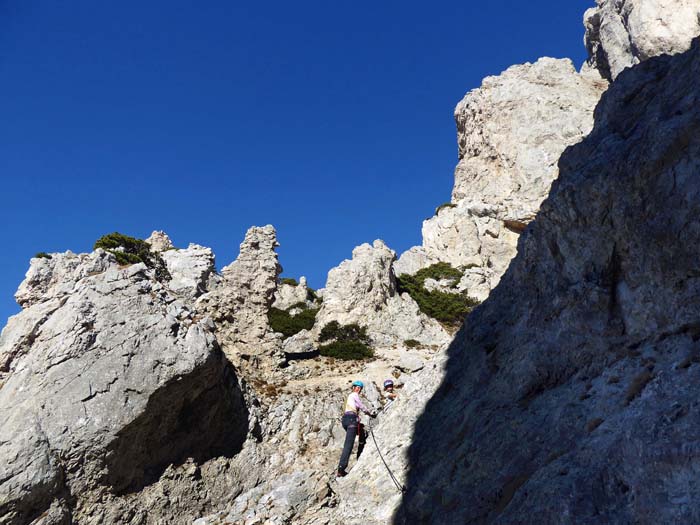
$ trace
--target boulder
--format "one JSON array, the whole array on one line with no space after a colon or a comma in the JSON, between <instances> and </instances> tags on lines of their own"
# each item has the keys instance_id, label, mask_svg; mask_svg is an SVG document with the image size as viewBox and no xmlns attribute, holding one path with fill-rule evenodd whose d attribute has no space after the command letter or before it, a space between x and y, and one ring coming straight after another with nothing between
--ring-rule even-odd
<instances>
[{"instance_id":1,"label":"boulder","mask_svg":"<svg viewBox=\"0 0 700 525\"><path fill-rule=\"evenodd\" d=\"M0 439L0 523L23 524L40 518L39 523L95 523L102 522L108 499L137 492L157 480L168 466L190 457L202 462L216 455L233 454L242 444L247 432L247 412L233 369L226 363L215 341L211 320L195 318L187 306L175 299L143 263L120 267L111 255L99 250L91 254L54 254L51 259L34 259L19 292L25 309L11 319L0 335L0 357L4 381L0 389L0 406L3 413ZM107 522L128 523L127 517Z\"/></svg>"}]
</instances>

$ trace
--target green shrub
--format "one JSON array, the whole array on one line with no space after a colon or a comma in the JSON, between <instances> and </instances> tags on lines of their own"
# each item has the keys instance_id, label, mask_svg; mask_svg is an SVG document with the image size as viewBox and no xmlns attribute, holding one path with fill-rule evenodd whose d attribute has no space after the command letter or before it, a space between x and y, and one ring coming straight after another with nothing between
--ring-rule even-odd
<instances>
[{"instance_id":1,"label":"green shrub","mask_svg":"<svg viewBox=\"0 0 700 525\"><path fill-rule=\"evenodd\" d=\"M324 342L333 340L343 342L351 342L356 341L367 345L371 342L366 332L366 327L362 327L355 323L345 325L341 325L336 321L331 321L323 327L319 335L319 341Z\"/></svg>"},{"instance_id":2,"label":"green shrub","mask_svg":"<svg viewBox=\"0 0 700 525\"><path fill-rule=\"evenodd\" d=\"M315 323L315 319L318 309L307 308L298 314L293 316L287 311L272 307L268 312L268 318L270 326L274 331L282 334L285 339L294 335L304 329L311 329Z\"/></svg>"},{"instance_id":3,"label":"green shrub","mask_svg":"<svg viewBox=\"0 0 700 525\"><path fill-rule=\"evenodd\" d=\"M448 203L444 203L437 207L435 211L435 215L438 215L441 210L447 208L452 208L456 207L456 205L450 202L446 202Z\"/></svg>"},{"instance_id":4,"label":"green shrub","mask_svg":"<svg viewBox=\"0 0 700 525\"><path fill-rule=\"evenodd\" d=\"M285 284L293 286L298 286L298 282L293 278L283 277L285 278L281 278L280 281L281 284Z\"/></svg>"},{"instance_id":5,"label":"green shrub","mask_svg":"<svg viewBox=\"0 0 700 525\"><path fill-rule=\"evenodd\" d=\"M443 262L439 262L422 269L413 276L420 281L421 286L423 285L426 279L430 278L435 280L446 279L460 280L463 276L463 272L453 267L448 263Z\"/></svg>"},{"instance_id":6,"label":"green shrub","mask_svg":"<svg viewBox=\"0 0 700 525\"><path fill-rule=\"evenodd\" d=\"M142 240L115 232L101 237L94 243L94 249L101 248L113 254L117 259L120 264L130 264L142 262L148 265L151 261L152 257L149 244Z\"/></svg>"},{"instance_id":7,"label":"green shrub","mask_svg":"<svg viewBox=\"0 0 700 525\"><path fill-rule=\"evenodd\" d=\"M447 263L437 263L426 268L420 270L414 275L402 275L397 278L398 289L400 293L408 293L416 302L423 313L447 325L459 325L466 314L470 312L479 302L463 293L449 293L438 290L428 291L424 286L425 280L431 278L436 280L445 279L452 279L457 280L462 277L463 273Z\"/></svg>"},{"instance_id":8,"label":"green shrub","mask_svg":"<svg viewBox=\"0 0 700 525\"><path fill-rule=\"evenodd\" d=\"M93 249L101 248L114 255L118 263L122 265L134 264L142 262L148 267L154 269L157 279L170 279L170 275L163 260L160 255L151 252L149 244L143 240L125 235L117 232L101 236L95 243Z\"/></svg>"},{"instance_id":9,"label":"green shrub","mask_svg":"<svg viewBox=\"0 0 700 525\"><path fill-rule=\"evenodd\" d=\"M39 252L33 257L36 258L42 258L51 259L52 257L51 255L45 252Z\"/></svg>"},{"instance_id":10,"label":"green shrub","mask_svg":"<svg viewBox=\"0 0 700 525\"><path fill-rule=\"evenodd\" d=\"M373 357L373 350L365 344L359 341L334 341L334 342L324 345L319 346L319 351L321 356L335 358L343 360L359 360Z\"/></svg>"},{"instance_id":11,"label":"green shrub","mask_svg":"<svg viewBox=\"0 0 700 525\"><path fill-rule=\"evenodd\" d=\"M316 292L317 291L312 288L307 286L307 300L315 302L321 302L321 300L318 296Z\"/></svg>"},{"instance_id":12,"label":"green shrub","mask_svg":"<svg viewBox=\"0 0 700 525\"><path fill-rule=\"evenodd\" d=\"M319 341L324 342L330 341L330 343L319 346L319 351L322 356L336 358L346 360L356 360L368 358L373 356L373 352L370 346L370 339L366 331L366 327L362 327L355 323L346 325L342 325L336 321L331 321L323 327L319 335Z\"/></svg>"},{"instance_id":13,"label":"green shrub","mask_svg":"<svg viewBox=\"0 0 700 525\"><path fill-rule=\"evenodd\" d=\"M404 340L404 345L408 348L415 348L421 346L420 342L414 339Z\"/></svg>"},{"instance_id":14,"label":"green shrub","mask_svg":"<svg viewBox=\"0 0 700 525\"><path fill-rule=\"evenodd\" d=\"M308 306L306 302L298 302L291 305L288 309L287 307L286 311L290 311L294 309L300 309L304 310L308 308Z\"/></svg>"}]
</instances>

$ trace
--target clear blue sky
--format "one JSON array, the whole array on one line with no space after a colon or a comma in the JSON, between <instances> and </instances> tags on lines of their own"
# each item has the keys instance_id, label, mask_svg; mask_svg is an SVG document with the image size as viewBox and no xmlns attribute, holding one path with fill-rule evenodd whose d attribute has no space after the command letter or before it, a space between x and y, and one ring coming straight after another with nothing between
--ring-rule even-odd
<instances>
[{"instance_id":1,"label":"clear blue sky","mask_svg":"<svg viewBox=\"0 0 700 525\"><path fill-rule=\"evenodd\" d=\"M28 266L29 258L39 251L89 251L97 237L115 230L144 239L154 229L164 229L180 248L191 242L213 247L219 268L233 260L247 227L272 223L278 230L280 260L287 276L307 275L312 286L323 287L328 270L350 256L353 246L382 237L398 253L420 242L421 222L450 197L457 152L452 109L468 90L479 86L484 75L497 74L510 65L548 56L572 58L578 67L585 58L581 17L593 0L560 1L419 2L383 0L378 2L258 2L166 0L105 2L90 0L0 0L0 151L2 252L0 256L0 323L19 310L12 297Z\"/></svg>"}]
</instances>

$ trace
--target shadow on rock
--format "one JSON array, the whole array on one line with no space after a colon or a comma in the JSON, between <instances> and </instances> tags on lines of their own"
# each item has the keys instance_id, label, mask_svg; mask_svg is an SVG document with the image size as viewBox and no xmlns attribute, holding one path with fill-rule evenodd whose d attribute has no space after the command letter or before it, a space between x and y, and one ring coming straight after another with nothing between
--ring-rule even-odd
<instances>
[{"instance_id":1,"label":"shadow on rock","mask_svg":"<svg viewBox=\"0 0 700 525\"><path fill-rule=\"evenodd\" d=\"M653 58L622 73L597 105L595 129L580 143L567 149L560 160L560 174L536 219L521 235L516 258L488 300L476 309L449 349L449 361L443 382L417 422L409 455L410 469L405 498L393 519L395 523L700 523L700 491L696 482L700 473L700 404L695 391L700 377L700 267L697 254L700 235L700 48L697 39L689 52Z\"/></svg>"},{"instance_id":2,"label":"shadow on rock","mask_svg":"<svg viewBox=\"0 0 700 525\"><path fill-rule=\"evenodd\" d=\"M143 414L119 432L117 439L108 447L106 484L110 485L116 494L135 492L156 481L170 464L179 465L190 457L199 464L217 456L232 457L241 450L248 428L248 413L234 369L225 359L221 352L213 353L208 364L187 375L174 379L152 395Z\"/></svg>"}]
</instances>

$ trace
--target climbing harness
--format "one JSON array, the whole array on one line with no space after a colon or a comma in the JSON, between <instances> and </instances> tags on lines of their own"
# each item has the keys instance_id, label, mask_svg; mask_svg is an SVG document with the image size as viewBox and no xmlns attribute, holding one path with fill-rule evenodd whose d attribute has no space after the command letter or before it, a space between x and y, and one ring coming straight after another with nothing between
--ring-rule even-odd
<instances>
[{"instance_id":1,"label":"climbing harness","mask_svg":"<svg viewBox=\"0 0 700 525\"><path fill-rule=\"evenodd\" d=\"M369 430L376 448L379 455L391 478L399 492L404 493L406 492L406 488L400 483L389 467L387 463L382 455L375 437L371 419L369 421Z\"/></svg>"}]
</instances>

